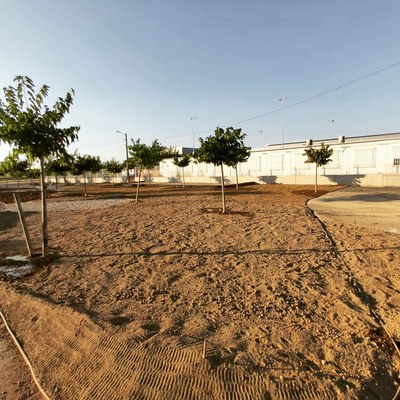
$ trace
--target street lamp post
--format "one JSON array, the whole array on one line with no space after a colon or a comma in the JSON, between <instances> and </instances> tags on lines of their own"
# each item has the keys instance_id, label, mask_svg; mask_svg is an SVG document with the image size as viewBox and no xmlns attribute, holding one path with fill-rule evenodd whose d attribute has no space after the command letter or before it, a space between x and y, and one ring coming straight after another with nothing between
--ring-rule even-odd
<instances>
[{"instance_id":1,"label":"street lamp post","mask_svg":"<svg viewBox=\"0 0 400 400\"><path fill-rule=\"evenodd\" d=\"M264 141L264 147L266 147L267 143L266 133L265 132ZM262 134L263 132L263 130L259 130L258 133Z\"/></svg>"},{"instance_id":2,"label":"street lamp post","mask_svg":"<svg viewBox=\"0 0 400 400\"><path fill-rule=\"evenodd\" d=\"M284 135L284 101L287 100L288 97L286 96L279 99L279 100L281 103L282 121L282 148L284 148L284 140L285 142Z\"/></svg>"},{"instance_id":3,"label":"street lamp post","mask_svg":"<svg viewBox=\"0 0 400 400\"><path fill-rule=\"evenodd\" d=\"M333 118L332 120L327 121L329 122L329 134L331 140L332 137L332 125L334 122Z\"/></svg>"},{"instance_id":4,"label":"street lamp post","mask_svg":"<svg viewBox=\"0 0 400 400\"><path fill-rule=\"evenodd\" d=\"M117 130L116 132L121 134L124 135L125 139L126 158L126 162L127 178L127 183L131 182L130 181L129 166L128 149L128 144L127 133L123 133L123 132Z\"/></svg>"},{"instance_id":5,"label":"street lamp post","mask_svg":"<svg viewBox=\"0 0 400 400\"><path fill-rule=\"evenodd\" d=\"M192 154L194 154L194 145L195 141L194 132L194 125L196 117L196 116L190 118L192 121Z\"/></svg>"}]
</instances>

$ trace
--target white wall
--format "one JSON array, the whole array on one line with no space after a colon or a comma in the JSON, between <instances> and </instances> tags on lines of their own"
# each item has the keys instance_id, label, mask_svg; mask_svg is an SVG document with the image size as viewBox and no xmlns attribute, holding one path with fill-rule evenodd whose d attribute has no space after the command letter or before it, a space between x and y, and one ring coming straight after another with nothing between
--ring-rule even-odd
<instances>
[{"instance_id":1,"label":"white wall","mask_svg":"<svg viewBox=\"0 0 400 400\"><path fill-rule=\"evenodd\" d=\"M318 168L318 183L323 184L339 184L369 186L400 186L400 165L394 165L394 158L400 159L400 134L379 135L347 138L344 143L340 143L336 140L314 141L313 146L318 148L322 142L329 144L334 151L331 163L324 167ZM245 182L253 181L263 183L314 184L315 168L314 164L306 164L304 153L306 141L299 143L287 143L283 149L281 145L272 145L265 148L252 150L248 161L238 165L239 182ZM202 163L198 164L192 162L185 170L185 182L219 183L221 177L220 168ZM160 177L157 181L172 182L181 182L181 169L172 164L172 160L166 160L160 164ZM227 183L235 183L235 169L225 167L224 172Z\"/></svg>"}]
</instances>

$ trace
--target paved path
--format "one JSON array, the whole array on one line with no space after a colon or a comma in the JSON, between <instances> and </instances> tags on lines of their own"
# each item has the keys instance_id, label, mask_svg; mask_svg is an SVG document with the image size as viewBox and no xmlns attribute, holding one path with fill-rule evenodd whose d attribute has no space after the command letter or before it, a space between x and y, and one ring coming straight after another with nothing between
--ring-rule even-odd
<instances>
[{"instance_id":1,"label":"paved path","mask_svg":"<svg viewBox=\"0 0 400 400\"><path fill-rule=\"evenodd\" d=\"M309 201L308 205L322 220L326 217L353 223L356 221L357 225L364 226L393 233L400 234L400 187L392 188L348 187L337 191L329 193L318 198Z\"/></svg>"}]
</instances>

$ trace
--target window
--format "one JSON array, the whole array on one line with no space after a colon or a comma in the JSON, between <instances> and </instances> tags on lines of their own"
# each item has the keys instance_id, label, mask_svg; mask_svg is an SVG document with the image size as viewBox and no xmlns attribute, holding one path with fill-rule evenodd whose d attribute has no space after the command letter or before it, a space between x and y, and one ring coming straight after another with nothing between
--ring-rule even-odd
<instances>
[{"instance_id":1,"label":"window","mask_svg":"<svg viewBox=\"0 0 400 400\"><path fill-rule=\"evenodd\" d=\"M362 149L355 149L354 156L354 167L375 167L376 165L376 148L364 148Z\"/></svg>"},{"instance_id":2,"label":"window","mask_svg":"<svg viewBox=\"0 0 400 400\"><path fill-rule=\"evenodd\" d=\"M400 146L395 146L392 148L393 166L399 166L400 164Z\"/></svg>"}]
</instances>

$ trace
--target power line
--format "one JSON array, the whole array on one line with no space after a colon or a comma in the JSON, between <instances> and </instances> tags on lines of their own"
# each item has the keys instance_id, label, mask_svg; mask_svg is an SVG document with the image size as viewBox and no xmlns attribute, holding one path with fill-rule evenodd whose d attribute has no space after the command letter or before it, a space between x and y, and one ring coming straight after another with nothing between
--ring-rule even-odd
<instances>
[{"instance_id":1,"label":"power line","mask_svg":"<svg viewBox=\"0 0 400 400\"><path fill-rule=\"evenodd\" d=\"M400 65L400 60L394 63L373 72L360 77L355 79L331 89L326 90L320 93L307 98L301 100L295 103L285 106L284 109L291 108L323 96L363 80ZM282 108L278 108L262 114L252 117L229 124L221 126L223 128L240 124L264 117L278 112L282 112ZM180 135L163 137L162 139L169 139L185 137L192 136L192 134L183 134L185 135ZM209 132L214 130L214 128L195 132L193 133L196 135Z\"/></svg>"}]
</instances>

